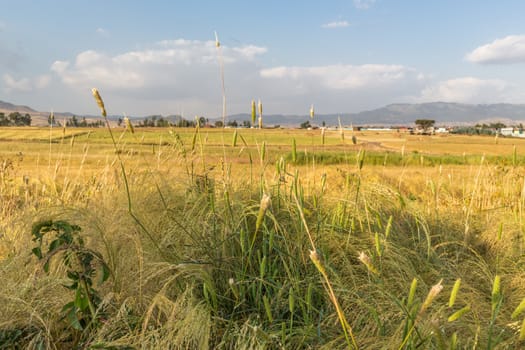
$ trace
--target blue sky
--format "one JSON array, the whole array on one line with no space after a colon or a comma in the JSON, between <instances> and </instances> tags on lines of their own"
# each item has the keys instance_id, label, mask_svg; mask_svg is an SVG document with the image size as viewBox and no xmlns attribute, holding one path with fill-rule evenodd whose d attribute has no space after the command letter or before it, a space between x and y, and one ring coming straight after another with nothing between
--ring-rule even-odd
<instances>
[{"instance_id":1,"label":"blue sky","mask_svg":"<svg viewBox=\"0 0 525 350\"><path fill-rule=\"evenodd\" d=\"M153 114L183 114L186 118L201 115L212 118L222 115L222 104L219 56L223 59L228 114L249 112L251 99L261 99L266 113L307 114L312 103L317 114L355 112L376 108L391 103L414 103L436 101L471 103L525 103L525 1L419 0L365 0L167 1L94 0L88 1L47 0L0 0L0 100L27 105L42 111L69 111L81 114L97 114L97 109L91 97L91 87L97 87L106 102L108 113L142 116ZM215 30L221 43L220 51L215 46Z\"/></svg>"}]
</instances>

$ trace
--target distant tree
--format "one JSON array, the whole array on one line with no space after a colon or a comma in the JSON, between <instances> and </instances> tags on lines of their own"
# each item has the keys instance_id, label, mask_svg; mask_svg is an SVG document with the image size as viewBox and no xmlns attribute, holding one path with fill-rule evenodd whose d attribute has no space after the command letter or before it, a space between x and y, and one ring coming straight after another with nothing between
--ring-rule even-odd
<instances>
[{"instance_id":1,"label":"distant tree","mask_svg":"<svg viewBox=\"0 0 525 350\"><path fill-rule=\"evenodd\" d=\"M221 128L224 126L222 121L218 120L219 121L215 121L214 125L216 126L214 127Z\"/></svg>"},{"instance_id":2,"label":"distant tree","mask_svg":"<svg viewBox=\"0 0 525 350\"><path fill-rule=\"evenodd\" d=\"M229 121L227 122L227 126L234 127L238 127L238 122L235 120L231 121Z\"/></svg>"},{"instance_id":3,"label":"distant tree","mask_svg":"<svg viewBox=\"0 0 525 350\"><path fill-rule=\"evenodd\" d=\"M162 117L161 117L157 120L156 125L158 127L168 127L170 124L168 120Z\"/></svg>"},{"instance_id":4,"label":"distant tree","mask_svg":"<svg viewBox=\"0 0 525 350\"><path fill-rule=\"evenodd\" d=\"M121 124L122 126L123 120L120 116L117 121L117 124L120 128Z\"/></svg>"},{"instance_id":5,"label":"distant tree","mask_svg":"<svg viewBox=\"0 0 525 350\"><path fill-rule=\"evenodd\" d=\"M31 125L31 116L28 114L22 115L21 113L17 112L13 112L8 115L8 121L7 125L10 126L27 126Z\"/></svg>"},{"instance_id":6,"label":"distant tree","mask_svg":"<svg viewBox=\"0 0 525 350\"><path fill-rule=\"evenodd\" d=\"M47 122L48 120L48 125L56 126L56 122L54 114L50 114L48 117Z\"/></svg>"},{"instance_id":7,"label":"distant tree","mask_svg":"<svg viewBox=\"0 0 525 350\"><path fill-rule=\"evenodd\" d=\"M428 129L434 126L435 122L435 120L427 119L418 119L414 121L416 122L415 123L421 130L422 128L423 132L427 132Z\"/></svg>"},{"instance_id":8,"label":"distant tree","mask_svg":"<svg viewBox=\"0 0 525 350\"><path fill-rule=\"evenodd\" d=\"M66 122L66 126L73 127L77 127L79 126L79 122L76 116L74 114L73 116L69 118Z\"/></svg>"},{"instance_id":9,"label":"distant tree","mask_svg":"<svg viewBox=\"0 0 525 350\"><path fill-rule=\"evenodd\" d=\"M307 129L311 127L310 121L308 120L300 124L300 128L303 129Z\"/></svg>"},{"instance_id":10,"label":"distant tree","mask_svg":"<svg viewBox=\"0 0 525 350\"><path fill-rule=\"evenodd\" d=\"M495 122L497 123L490 123L489 126L490 128L497 129L505 128L506 126L505 124L500 122Z\"/></svg>"},{"instance_id":11,"label":"distant tree","mask_svg":"<svg viewBox=\"0 0 525 350\"><path fill-rule=\"evenodd\" d=\"M242 122L242 126L246 128L251 128L251 122L249 120L245 120Z\"/></svg>"},{"instance_id":12,"label":"distant tree","mask_svg":"<svg viewBox=\"0 0 525 350\"><path fill-rule=\"evenodd\" d=\"M205 118L202 116L198 118L198 122L200 127L204 127L206 124L206 118Z\"/></svg>"},{"instance_id":13,"label":"distant tree","mask_svg":"<svg viewBox=\"0 0 525 350\"><path fill-rule=\"evenodd\" d=\"M193 121L189 121L183 118L180 118L180 119L176 124L177 127L193 127L195 126L195 122Z\"/></svg>"}]
</instances>

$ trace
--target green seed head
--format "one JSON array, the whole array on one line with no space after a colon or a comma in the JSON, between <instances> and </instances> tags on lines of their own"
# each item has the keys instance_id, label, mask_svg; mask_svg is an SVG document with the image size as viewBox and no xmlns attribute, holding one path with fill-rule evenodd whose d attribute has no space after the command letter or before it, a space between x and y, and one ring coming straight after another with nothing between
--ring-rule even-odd
<instances>
[{"instance_id":1,"label":"green seed head","mask_svg":"<svg viewBox=\"0 0 525 350\"><path fill-rule=\"evenodd\" d=\"M251 117L252 125L255 125L256 119L256 104L255 100L252 100L251 103Z\"/></svg>"}]
</instances>

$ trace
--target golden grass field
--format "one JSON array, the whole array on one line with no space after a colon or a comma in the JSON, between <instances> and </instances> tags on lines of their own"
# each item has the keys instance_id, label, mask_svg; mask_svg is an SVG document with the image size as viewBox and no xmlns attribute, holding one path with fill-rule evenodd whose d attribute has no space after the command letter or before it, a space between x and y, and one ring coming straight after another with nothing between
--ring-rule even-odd
<instances>
[{"instance_id":1,"label":"golden grass field","mask_svg":"<svg viewBox=\"0 0 525 350\"><path fill-rule=\"evenodd\" d=\"M199 348L239 349L368 348L426 349L519 348L525 345L525 302L524 245L525 223L525 140L515 138L451 135L421 136L395 132L348 132L309 130L138 128L133 132L113 127L114 144L107 129L57 128L1 128L0 133L0 280L4 281L0 287L0 344L0 348L194 349ZM63 221L80 226L85 246L106 262L111 276L101 284L93 283L93 290L76 287L76 292L63 287L71 276L65 273L79 267L60 260L76 248L74 244L64 245L48 257L52 263L47 273L31 251L36 245L30 226L42 220ZM64 317L64 305L71 300L76 311Z\"/></svg>"}]
</instances>

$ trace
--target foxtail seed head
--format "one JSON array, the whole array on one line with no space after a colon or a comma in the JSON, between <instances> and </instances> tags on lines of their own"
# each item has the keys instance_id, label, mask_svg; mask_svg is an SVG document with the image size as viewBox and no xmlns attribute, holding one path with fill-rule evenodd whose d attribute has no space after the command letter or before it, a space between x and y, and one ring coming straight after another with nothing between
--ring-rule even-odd
<instances>
[{"instance_id":1,"label":"foxtail seed head","mask_svg":"<svg viewBox=\"0 0 525 350\"><path fill-rule=\"evenodd\" d=\"M214 33L215 35L215 45L218 49L220 46L220 44L216 30Z\"/></svg>"},{"instance_id":2,"label":"foxtail seed head","mask_svg":"<svg viewBox=\"0 0 525 350\"><path fill-rule=\"evenodd\" d=\"M309 251L309 255L310 259L313 263L320 273L324 275L326 272L326 271L323 265L319 256L319 255L315 249L313 249Z\"/></svg>"},{"instance_id":3,"label":"foxtail seed head","mask_svg":"<svg viewBox=\"0 0 525 350\"><path fill-rule=\"evenodd\" d=\"M516 319L525 309L525 297L516 308L512 314L511 317L512 319Z\"/></svg>"},{"instance_id":4,"label":"foxtail seed head","mask_svg":"<svg viewBox=\"0 0 525 350\"><path fill-rule=\"evenodd\" d=\"M461 282L461 278L458 278L455 282L449 300L449 307L453 307L459 290Z\"/></svg>"},{"instance_id":5,"label":"foxtail seed head","mask_svg":"<svg viewBox=\"0 0 525 350\"><path fill-rule=\"evenodd\" d=\"M453 322L457 320L470 310L470 305L468 305L466 306L452 314L452 315L448 317L448 322Z\"/></svg>"},{"instance_id":6,"label":"foxtail seed head","mask_svg":"<svg viewBox=\"0 0 525 350\"><path fill-rule=\"evenodd\" d=\"M252 125L254 125L256 121L256 104L255 100L252 100L251 103L251 115Z\"/></svg>"},{"instance_id":7,"label":"foxtail seed head","mask_svg":"<svg viewBox=\"0 0 525 350\"><path fill-rule=\"evenodd\" d=\"M107 117L107 114L105 108L104 103L97 89L96 88L92 88L92 93L98 105L101 110L101 113L103 117Z\"/></svg>"},{"instance_id":8,"label":"foxtail seed head","mask_svg":"<svg viewBox=\"0 0 525 350\"><path fill-rule=\"evenodd\" d=\"M442 290L443 289L442 280L443 282L442 278L440 281L431 288L424 302L421 307L420 312L421 313L422 313L431 305L433 301Z\"/></svg>"},{"instance_id":9,"label":"foxtail seed head","mask_svg":"<svg viewBox=\"0 0 525 350\"><path fill-rule=\"evenodd\" d=\"M373 272L371 273L377 274L379 273L377 269L374 267L370 258L365 252L360 252L358 259L367 267L368 271Z\"/></svg>"},{"instance_id":10,"label":"foxtail seed head","mask_svg":"<svg viewBox=\"0 0 525 350\"><path fill-rule=\"evenodd\" d=\"M261 226L263 222L264 217L267 211L271 205L271 198L268 194L264 193L260 202L260 206L256 222L256 227L255 231L257 232Z\"/></svg>"},{"instance_id":11,"label":"foxtail seed head","mask_svg":"<svg viewBox=\"0 0 525 350\"><path fill-rule=\"evenodd\" d=\"M314 108L313 103L310 108L310 118L313 119L314 117L315 111L314 113Z\"/></svg>"},{"instance_id":12,"label":"foxtail seed head","mask_svg":"<svg viewBox=\"0 0 525 350\"><path fill-rule=\"evenodd\" d=\"M128 117L125 117L124 119L126 127L133 135L135 131L133 126Z\"/></svg>"}]
</instances>

